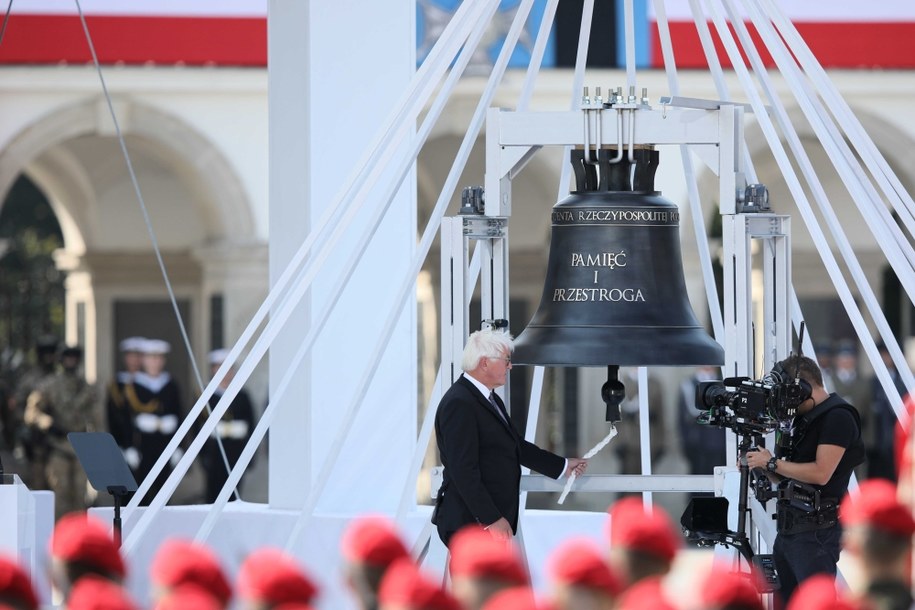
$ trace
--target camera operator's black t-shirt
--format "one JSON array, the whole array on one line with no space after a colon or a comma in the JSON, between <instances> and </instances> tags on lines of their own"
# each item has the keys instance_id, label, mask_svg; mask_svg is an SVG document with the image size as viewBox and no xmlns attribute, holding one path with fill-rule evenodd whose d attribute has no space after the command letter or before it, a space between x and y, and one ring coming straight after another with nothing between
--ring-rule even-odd
<instances>
[{"instance_id":1,"label":"camera operator's black t-shirt","mask_svg":"<svg viewBox=\"0 0 915 610\"><path fill-rule=\"evenodd\" d=\"M815 461L817 446L821 444L837 445L846 449L832 476L826 484L819 487L822 497L840 500L846 494L850 477L854 467L864 461L864 449L857 418L849 409L838 405L847 404L834 393L825 402L834 402L836 406L832 406L812 421L805 434L795 440L795 448L792 462L806 463Z\"/></svg>"}]
</instances>

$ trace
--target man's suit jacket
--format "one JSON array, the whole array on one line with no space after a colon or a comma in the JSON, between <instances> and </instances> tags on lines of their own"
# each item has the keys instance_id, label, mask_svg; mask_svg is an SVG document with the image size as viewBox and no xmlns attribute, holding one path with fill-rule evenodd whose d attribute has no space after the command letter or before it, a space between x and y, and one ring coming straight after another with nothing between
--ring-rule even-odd
<instances>
[{"instance_id":1,"label":"man's suit jacket","mask_svg":"<svg viewBox=\"0 0 915 610\"><path fill-rule=\"evenodd\" d=\"M507 420L503 420L490 403L471 382L462 375L442 397L436 416L436 437L444 469L443 482L443 494L440 499L436 519L439 534L446 546L454 533L467 524L489 525L504 516L515 532L517 528L521 465L553 478L558 478L564 470L565 459L524 440L511 423L498 396L496 400Z\"/></svg>"}]
</instances>

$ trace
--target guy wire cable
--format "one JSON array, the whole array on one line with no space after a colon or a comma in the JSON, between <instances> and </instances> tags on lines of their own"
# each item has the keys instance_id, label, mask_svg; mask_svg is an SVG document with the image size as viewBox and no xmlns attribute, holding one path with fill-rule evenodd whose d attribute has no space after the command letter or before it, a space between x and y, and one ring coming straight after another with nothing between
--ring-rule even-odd
<instances>
[{"instance_id":1,"label":"guy wire cable","mask_svg":"<svg viewBox=\"0 0 915 610\"><path fill-rule=\"evenodd\" d=\"M497 88L503 77L512 51L517 44L523 26L533 3L528 0L523 0L517 13L487 82L455 161L439 200L427 226L426 240L421 248L422 256L414 257L414 265L401 288L398 309L402 307L411 292L411 288L420 267L436 234L433 225L437 226L450 198L445 199L444 195L453 191L461 173L456 166L466 164L477 135L482 127L489 106ZM364 397L381 361L383 350L393 331L394 321L399 314L397 309L392 309L386 324L386 335L376 346L371 359L373 363L360 380L358 394L346 409L342 433L347 433L357 412L359 404ZM331 473L326 461L325 466L319 474L318 479L305 501L285 546L290 552L313 513ZM337 442L328 455L327 460L336 459L343 446ZM478 0L482 5L487 0Z\"/></svg>"},{"instance_id":2,"label":"guy wire cable","mask_svg":"<svg viewBox=\"0 0 915 610\"><path fill-rule=\"evenodd\" d=\"M225 374L263 322L268 320L260 335L254 342L233 380L213 410L220 417L237 394L255 366L263 357L282 326L292 313L287 305L291 301L298 303L313 279L314 257L306 259L312 247L342 207L345 218L351 216L353 206L360 207L363 202L359 197L367 184L373 185L387 166L388 157L370 165L368 161L376 157L377 151L396 147L405 136L409 126L419 113L448 64L451 56L459 50L472 24L472 2L461 5L426 59L415 73L397 105L381 127L346 181L291 259L232 348L217 375ZM169 455L188 432L191 422L187 421L182 424L152 469L156 477L161 472ZM214 392L215 383L211 381L191 409L191 417L197 417ZM152 485L142 483L126 508L130 512L136 507ZM211 434L213 427L205 427L197 434ZM125 543L126 548L132 546L130 537ZM182 470L181 459L175 469ZM371 172L362 169L371 166ZM189 463L182 467L185 473Z\"/></svg>"},{"instance_id":3,"label":"guy wire cable","mask_svg":"<svg viewBox=\"0 0 915 610\"><path fill-rule=\"evenodd\" d=\"M8 4L2 24L0 27L0 45L2 43L5 33L10 16L13 3L13 0L10 0Z\"/></svg>"},{"instance_id":4,"label":"guy wire cable","mask_svg":"<svg viewBox=\"0 0 915 610\"><path fill-rule=\"evenodd\" d=\"M261 359L282 328L314 277L316 266L310 258L302 270L298 270L316 236L317 230L313 230L270 293L242 337L232 350L236 355L240 344L246 344L252 333L252 326L260 323L279 292L284 292L287 286L292 285L291 294L284 296L280 302L278 311L272 311L266 327L215 409L220 416L237 393L255 363ZM472 14L463 10L474 5L469 3L460 7L428 57L411 80L411 85L398 108L389 118L387 124L380 130L376 140L369 148L373 150L382 146L395 149L406 134L406 126L411 116L415 117L431 90L430 77L437 80L448 65L451 54L457 52L473 23L458 16L482 13L482 7ZM365 193L375 182L386 163L371 164L371 172L357 171L338 195L333 206L337 207L345 202L344 218L351 218L364 203ZM285 377L262 415L229 478L232 485L237 484L273 418L276 403L288 383ZM157 496L131 533L124 546L129 553L144 534L150 521L165 502ZM202 445L198 437L208 435L215 427L207 421L187 451L193 458ZM321 246L321 251L317 257L321 261L326 260L327 250L338 240L331 235ZM228 498L228 494L219 496L207 518L221 510ZM172 493L177 485L174 471L163 487L162 493ZM175 468L182 477L190 464L187 453ZM134 509L137 505L140 489L131 501ZM194 409L198 414L203 404L195 404ZM436 59L434 69L429 67L434 55ZM164 467L157 462L153 469ZM417 95L412 94L418 89L424 90ZM178 444L173 438L172 445Z\"/></svg>"},{"instance_id":5,"label":"guy wire cable","mask_svg":"<svg viewBox=\"0 0 915 610\"><path fill-rule=\"evenodd\" d=\"M103 92L114 126L118 142L126 163L130 179L140 206L145 225L149 234L157 262L164 280L172 307L178 323L182 339L190 360L199 391L203 391L205 387L199 369L177 302L161 253L157 238L151 223L146 204L139 186L131 158L126 147L126 142L120 127L88 26L79 0L74 0L78 11L80 20L100 82ZM222 460L227 472L232 472L229 464L221 438L216 434L216 439ZM236 499L241 499L236 487L234 491ZM206 408L209 417L212 411L207 403Z\"/></svg>"},{"instance_id":6,"label":"guy wire cable","mask_svg":"<svg viewBox=\"0 0 915 610\"><path fill-rule=\"evenodd\" d=\"M730 33L724 18L714 3L708 3L716 29L734 68L754 109L761 128L776 161L782 171L789 189L810 232L818 252L868 356L872 363L880 362L880 357L865 321L843 276L836 260L818 223L798 177L776 132L773 120L769 116L757 90L753 85L749 72L743 61L734 38ZM888 396L892 396L893 385L886 368L877 366L875 371ZM893 402L894 409L899 411L900 406Z\"/></svg>"}]
</instances>

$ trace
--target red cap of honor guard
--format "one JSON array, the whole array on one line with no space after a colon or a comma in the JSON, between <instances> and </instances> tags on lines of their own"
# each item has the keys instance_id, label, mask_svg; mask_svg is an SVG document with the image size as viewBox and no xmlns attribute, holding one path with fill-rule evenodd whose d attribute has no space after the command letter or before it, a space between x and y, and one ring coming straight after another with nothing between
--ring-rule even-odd
<instances>
[{"instance_id":1,"label":"red cap of honor guard","mask_svg":"<svg viewBox=\"0 0 915 610\"><path fill-rule=\"evenodd\" d=\"M610 545L638 551L659 557L668 561L673 560L680 546L680 537L665 512L657 507L648 510L644 508L641 498L632 496L621 499L610 508L609 534Z\"/></svg>"},{"instance_id":2,"label":"red cap of honor guard","mask_svg":"<svg viewBox=\"0 0 915 610\"><path fill-rule=\"evenodd\" d=\"M565 542L554 552L550 560L550 573L556 582L573 585L577 585L600 590L613 597L619 595L623 589L623 585L604 560L598 546L589 540L580 539Z\"/></svg>"},{"instance_id":3,"label":"red cap of honor guard","mask_svg":"<svg viewBox=\"0 0 915 610\"><path fill-rule=\"evenodd\" d=\"M520 585L529 584L529 579L516 549L512 543L498 540L480 526L468 526L456 533L449 544L451 555L450 568L452 576L479 577L488 577Z\"/></svg>"},{"instance_id":4,"label":"red cap of honor guard","mask_svg":"<svg viewBox=\"0 0 915 610\"><path fill-rule=\"evenodd\" d=\"M19 601L30 610L37 610L39 603L37 596L33 588L29 575L10 557L0 555L0 596L13 601Z\"/></svg>"},{"instance_id":5,"label":"red cap of honor guard","mask_svg":"<svg viewBox=\"0 0 915 610\"><path fill-rule=\"evenodd\" d=\"M194 585L208 592L225 604L232 598L231 586L223 571L215 554L205 546L182 540L173 539L165 542L158 549L151 566L151 578L154 584L162 587L175 588L184 585Z\"/></svg>"},{"instance_id":6,"label":"red cap of honor guard","mask_svg":"<svg viewBox=\"0 0 915 610\"><path fill-rule=\"evenodd\" d=\"M764 610L760 595L754 582L755 575L742 572L720 569L713 569L706 579L701 594L704 608L714 609L725 608L747 610Z\"/></svg>"},{"instance_id":7,"label":"red cap of honor guard","mask_svg":"<svg viewBox=\"0 0 915 610\"><path fill-rule=\"evenodd\" d=\"M196 585L184 584L173 589L168 593L155 605L154 610L222 610L225 606L225 602L219 599L210 592Z\"/></svg>"},{"instance_id":8,"label":"red cap of honor guard","mask_svg":"<svg viewBox=\"0 0 915 610\"><path fill-rule=\"evenodd\" d=\"M483 605L482 610L548 610L549 607L537 603L533 591L527 587L513 587L502 591L495 594Z\"/></svg>"},{"instance_id":9,"label":"red cap of honor guard","mask_svg":"<svg viewBox=\"0 0 915 610\"><path fill-rule=\"evenodd\" d=\"M401 559L396 561L388 568L381 582L378 598L381 605L401 605L424 610L460 610L460 606L456 599L434 582L422 573L420 569L409 559Z\"/></svg>"},{"instance_id":10,"label":"red cap of honor guard","mask_svg":"<svg viewBox=\"0 0 915 610\"><path fill-rule=\"evenodd\" d=\"M862 605L854 603L850 600L838 595L835 586L834 577L826 574L816 574L804 580L795 591L787 605L787 610L860 610Z\"/></svg>"},{"instance_id":11,"label":"red cap of honor guard","mask_svg":"<svg viewBox=\"0 0 915 610\"><path fill-rule=\"evenodd\" d=\"M87 564L118 578L124 578L126 574L126 567L119 550L106 526L99 521L82 512L64 515L56 524L51 538L50 553L53 557L68 562L78 562Z\"/></svg>"},{"instance_id":12,"label":"red cap of honor guard","mask_svg":"<svg viewBox=\"0 0 915 610\"><path fill-rule=\"evenodd\" d=\"M267 548L252 552L240 568L238 579L238 593L240 597L250 600L262 600L274 605L293 602L300 603L310 603L318 592L316 585L310 580L292 557L277 549Z\"/></svg>"},{"instance_id":13,"label":"red cap of honor guard","mask_svg":"<svg viewBox=\"0 0 915 610\"><path fill-rule=\"evenodd\" d=\"M664 593L661 579L657 577L649 577L641 580L633 585L623 593L617 606L618 610L643 610L649 608L653 610L675 610L674 606L668 601Z\"/></svg>"},{"instance_id":14,"label":"red cap of honor guard","mask_svg":"<svg viewBox=\"0 0 915 610\"><path fill-rule=\"evenodd\" d=\"M408 557L409 553L392 523L383 517L370 516L358 518L351 523L344 532L341 544L343 555L348 561L368 564L374 566L383 567L389 565L398 559Z\"/></svg>"},{"instance_id":15,"label":"red cap of honor guard","mask_svg":"<svg viewBox=\"0 0 915 610\"><path fill-rule=\"evenodd\" d=\"M857 491L850 491L841 502L839 514L841 523L845 526L865 524L893 533L910 537L915 531L915 522L909 509L898 500L896 486L889 481L881 479L871 479L860 483Z\"/></svg>"},{"instance_id":16,"label":"red cap of honor guard","mask_svg":"<svg viewBox=\"0 0 915 610\"><path fill-rule=\"evenodd\" d=\"M76 581L71 590L67 605L67 610L137 610L137 607L124 590L118 585L106 579L95 576L86 576Z\"/></svg>"}]
</instances>

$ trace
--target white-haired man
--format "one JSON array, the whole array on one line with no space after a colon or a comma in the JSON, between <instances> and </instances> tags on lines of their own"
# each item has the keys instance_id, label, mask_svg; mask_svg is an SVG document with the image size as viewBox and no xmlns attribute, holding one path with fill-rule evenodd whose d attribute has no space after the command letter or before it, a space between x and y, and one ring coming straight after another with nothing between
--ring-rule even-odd
<instances>
[{"instance_id":1,"label":"white-haired man","mask_svg":"<svg viewBox=\"0 0 915 610\"><path fill-rule=\"evenodd\" d=\"M502 331L482 330L470 335L464 350L462 360L463 374L442 397L436 416L436 437L444 469L444 480L439 492L434 520L442 540L447 546L453 534L468 524L481 524L496 538L510 539L517 529L521 465L556 479L573 472L583 473L587 465L586 460L558 456L527 441L515 429L501 399L494 393L494 389L504 385L510 368L513 344L511 335Z\"/></svg>"}]
</instances>

